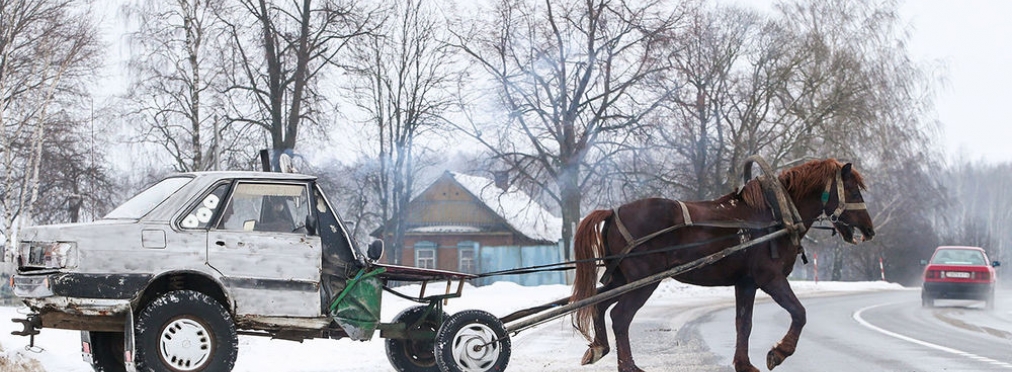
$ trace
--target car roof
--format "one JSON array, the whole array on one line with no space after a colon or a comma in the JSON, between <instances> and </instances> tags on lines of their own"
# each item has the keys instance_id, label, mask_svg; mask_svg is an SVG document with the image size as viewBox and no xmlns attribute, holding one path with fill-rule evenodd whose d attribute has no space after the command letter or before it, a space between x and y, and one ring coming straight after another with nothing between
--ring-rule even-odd
<instances>
[{"instance_id":1,"label":"car roof","mask_svg":"<svg viewBox=\"0 0 1012 372\"><path fill-rule=\"evenodd\" d=\"M203 171L199 172L192 172L180 173L176 175L190 175L198 177L204 177L220 179L256 179L279 180L315 180L317 177L309 175L293 173L263 172L253 171Z\"/></svg>"},{"instance_id":2,"label":"car roof","mask_svg":"<svg viewBox=\"0 0 1012 372\"><path fill-rule=\"evenodd\" d=\"M958 249L975 250L984 251L984 249L979 247L969 246L940 246L936 248L936 252L937 251L945 249Z\"/></svg>"}]
</instances>

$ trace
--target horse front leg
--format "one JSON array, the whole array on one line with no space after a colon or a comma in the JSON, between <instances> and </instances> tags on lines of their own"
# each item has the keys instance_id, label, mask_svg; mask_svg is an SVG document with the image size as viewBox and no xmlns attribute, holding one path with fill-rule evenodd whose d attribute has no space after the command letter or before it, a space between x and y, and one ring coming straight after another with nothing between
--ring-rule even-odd
<instances>
[{"instance_id":1,"label":"horse front leg","mask_svg":"<svg viewBox=\"0 0 1012 372\"><path fill-rule=\"evenodd\" d=\"M619 296L616 304L610 313L612 320L612 327L615 337L619 372L645 372L636 366L631 353L629 334L629 330L631 322L636 313L645 303L653 292L658 287L659 281L655 283Z\"/></svg>"},{"instance_id":2,"label":"horse front leg","mask_svg":"<svg viewBox=\"0 0 1012 372\"><path fill-rule=\"evenodd\" d=\"M735 285L735 299L736 303L735 310L736 340L735 352L733 360L733 364L736 372L758 372L760 371L751 364L748 354L749 344L749 339L752 328L752 323L754 302L757 288L754 282L750 280L745 280Z\"/></svg>"},{"instance_id":3,"label":"horse front leg","mask_svg":"<svg viewBox=\"0 0 1012 372\"><path fill-rule=\"evenodd\" d=\"M771 281L761 288L763 291L770 295L773 300L790 314L792 321L787 333L767 354L767 367L771 370L780 364L788 357L794 353L802 330L806 322L806 313L805 309L793 292L786 277L780 277Z\"/></svg>"}]
</instances>

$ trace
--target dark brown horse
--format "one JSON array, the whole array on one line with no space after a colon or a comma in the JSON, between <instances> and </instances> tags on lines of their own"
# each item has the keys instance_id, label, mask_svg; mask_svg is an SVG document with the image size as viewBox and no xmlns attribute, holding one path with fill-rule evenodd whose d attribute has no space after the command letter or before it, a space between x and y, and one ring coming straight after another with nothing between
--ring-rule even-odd
<instances>
[{"instance_id":1,"label":"dark brown horse","mask_svg":"<svg viewBox=\"0 0 1012 372\"><path fill-rule=\"evenodd\" d=\"M775 222L770 204L757 180L751 180L739 191L712 201L684 202L656 198L633 201L614 210L597 210L584 217L575 234L574 251L577 260L621 254L631 240L645 237L668 227L689 222L699 223L661 234L633 248L610 275L610 280L600 289L596 288L597 269L592 261L577 264L572 302L666 270L769 233L772 229L736 228L705 226L707 221L732 222ZM748 340L752 326L752 314L756 290L761 289L790 314L792 321L787 334L767 353L767 368L772 369L794 353L800 333L806 321L805 310L793 292L787 279L802 248L785 236L734 253L716 262L673 277L681 282L706 286L735 286L737 340L733 362L736 371L758 371L748 359ZM796 207L806 230L817 219L827 217L846 242L855 243L855 228L868 240L874 236L872 221L864 206L861 191L865 186L861 176L848 164L829 159L809 162L782 172L778 178ZM605 311L614 304L611 314L616 341L618 370L623 372L642 371L635 364L631 354L628 330L633 317L660 283L655 283L592 306L581 308L574 316L574 325L592 342L582 360L583 364L593 363L609 352L604 316ZM664 249L692 243L705 243L678 249ZM622 223L616 223L615 213Z\"/></svg>"}]
</instances>

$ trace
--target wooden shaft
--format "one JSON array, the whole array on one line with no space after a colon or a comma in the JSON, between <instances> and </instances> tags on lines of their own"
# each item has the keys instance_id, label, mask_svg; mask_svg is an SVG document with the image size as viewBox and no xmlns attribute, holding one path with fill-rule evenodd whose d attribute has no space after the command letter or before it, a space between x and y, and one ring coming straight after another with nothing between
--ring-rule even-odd
<instances>
[{"instance_id":1,"label":"wooden shaft","mask_svg":"<svg viewBox=\"0 0 1012 372\"><path fill-rule=\"evenodd\" d=\"M710 264L738 251L781 237L790 233L790 229L784 228L770 234L720 251L693 261L621 286L617 288L565 305L554 308L526 319L519 320L506 325L507 333L516 333L547 322L563 316L582 307L594 304L619 296L662 280L669 277L675 276L696 268Z\"/></svg>"}]
</instances>

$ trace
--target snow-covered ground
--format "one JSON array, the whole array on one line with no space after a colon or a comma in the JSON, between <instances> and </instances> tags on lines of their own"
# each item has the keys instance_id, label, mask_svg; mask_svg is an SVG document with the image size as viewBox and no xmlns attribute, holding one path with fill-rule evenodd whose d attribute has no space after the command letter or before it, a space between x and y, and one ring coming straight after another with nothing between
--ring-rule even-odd
<instances>
[{"instance_id":1,"label":"snow-covered ground","mask_svg":"<svg viewBox=\"0 0 1012 372\"><path fill-rule=\"evenodd\" d=\"M240 336L238 359L235 368L236 372L283 371L298 372L393 371L386 359L383 340L376 337L371 342L358 342L346 340L309 340L302 343L249 336ZM24 308L0 307L0 371L40 370L30 367L38 362L45 372L84 372L92 370L80 358L80 334L76 331L45 329L36 339L36 344L41 350L27 351L28 337L11 336L10 331L21 329L19 325L5 321L10 318L23 317ZM577 369L586 343L582 337L572 329L566 317L523 332L513 338L513 350L508 369L517 371ZM562 285L524 287L508 282L502 282L476 288L465 285L463 298L450 300L445 309L450 314L467 309L483 309L501 317L517 310L549 302L569 295L570 287ZM662 283L646 306L669 306L675 309L671 327L677 328L704 309L733 304L733 287L698 287L667 280ZM800 297L837 294L850 292L903 289L900 285L881 282L821 282L795 281L791 286ZM383 300L382 319L389 323L400 311L416 304L385 293ZM406 293L417 293L417 286L400 287ZM616 367L612 364L601 368L612 370ZM547 342L538 339L547 337L555 341Z\"/></svg>"}]
</instances>

